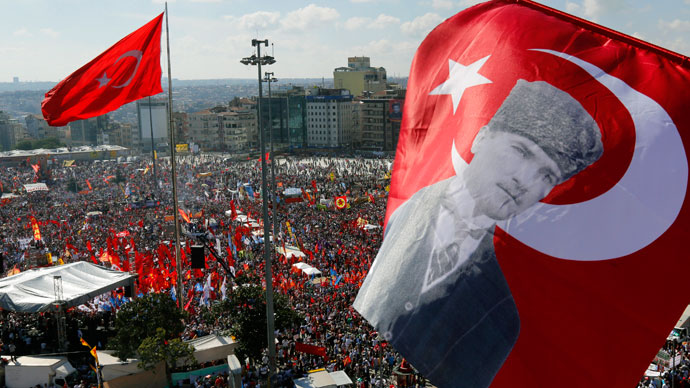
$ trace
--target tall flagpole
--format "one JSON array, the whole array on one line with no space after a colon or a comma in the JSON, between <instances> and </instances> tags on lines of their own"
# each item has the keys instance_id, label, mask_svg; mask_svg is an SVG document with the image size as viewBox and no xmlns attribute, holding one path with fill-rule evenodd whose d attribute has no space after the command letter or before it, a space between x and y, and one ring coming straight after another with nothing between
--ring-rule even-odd
<instances>
[{"instance_id":1,"label":"tall flagpole","mask_svg":"<svg viewBox=\"0 0 690 388\"><path fill-rule=\"evenodd\" d=\"M168 18L167 1L165 7L166 35L168 70L168 97L169 107L168 111L169 117L169 129L171 164L171 174L173 194L173 204L175 228L175 256L177 276L177 297L179 301L179 306L182 311L184 308L184 290L182 280L182 272L180 260L180 232L179 217L176 176L175 145L175 139L173 121L172 86L170 51L169 37Z\"/></svg>"}]
</instances>

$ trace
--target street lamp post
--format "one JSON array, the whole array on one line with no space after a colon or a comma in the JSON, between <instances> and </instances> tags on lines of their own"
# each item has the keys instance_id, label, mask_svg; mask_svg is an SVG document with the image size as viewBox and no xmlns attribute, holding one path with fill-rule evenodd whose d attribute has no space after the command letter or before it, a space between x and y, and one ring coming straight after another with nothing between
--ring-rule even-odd
<instances>
[{"instance_id":1,"label":"street lamp post","mask_svg":"<svg viewBox=\"0 0 690 388\"><path fill-rule=\"evenodd\" d=\"M258 114L258 127L260 135L260 145L262 172L262 180L261 184L262 196L262 206L264 225L264 250L266 294L267 333L269 364L269 371L268 382L270 388L271 380L276 371L276 364L274 322L274 312L271 261L271 255L270 220L268 217L267 198L268 194L266 177L265 139L261 121L261 108L262 88L261 65L270 65L276 62L272 56L265 55L261 57L261 45L268 46L268 39L264 40L252 39L252 46L257 48L257 54L243 58L240 62L246 65L258 65L258 74L259 94L257 110Z\"/></svg>"},{"instance_id":2,"label":"street lamp post","mask_svg":"<svg viewBox=\"0 0 690 388\"><path fill-rule=\"evenodd\" d=\"M277 235L277 204L276 206L277 198L277 190L275 176L275 165L273 136L271 107L272 106L271 83L279 81L273 77L274 73L272 72L265 72L265 77L263 81L268 83L268 89L269 107L268 111L269 119L269 128L268 126L269 134L270 151L271 171L271 175L272 207L273 239L275 239Z\"/></svg>"}]
</instances>

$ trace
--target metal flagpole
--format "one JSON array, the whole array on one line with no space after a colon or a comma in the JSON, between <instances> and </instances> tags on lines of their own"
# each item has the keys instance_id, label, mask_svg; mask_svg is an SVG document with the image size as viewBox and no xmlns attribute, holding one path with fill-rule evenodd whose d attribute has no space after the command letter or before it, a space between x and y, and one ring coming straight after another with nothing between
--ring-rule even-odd
<instances>
[{"instance_id":1,"label":"metal flagpole","mask_svg":"<svg viewBox=\"0 0 690 388\"><path fill-rule=\"evenodd\" d=\"M262 191L262 205L264 225L264 250L265 268L266 296L267 306L266 310L267 318L267 339L269 362L269 374L268 383L270 388L271 384L271 379L275 373L276 369L276 348L275 344L274 323L273 289L272 282L272 249L270 235L270 225L271 221L268 215L267 201L269 194L267 187L267 178L266 174L267 166L265 154L265 139L264 130L261 124L261 115L260 104L262 96L261 57L260 50L261 44L268 45L268 40L262 40L253 39L251 44L257 48L258 66L259 94L259 103L258 108L259 118L260 144L262 175L261 189Z\"/></svg>"},{"instance_id":2,"label":"metal flagpole","mask_svg":"<svg viewBox=\"0 0 690 388\"><path fill-rule=\"evenodd\" d=\"M166 35L167 51L168 73L168 101L169 105L168 109L169 123L169 134L171 162L171 175L173 194L173 205L175 228L175 256L177 276L177 296L179 303L180 310L184 310L184 289L182 281L182 272L180 258L180 232L179 217L176 176L175 147L175 141L172 108L173 110L172 99L172 88L171 67L170 52L168 18L167 1L165 7Z\"/></svg>"},{"instance_id":3,"label":"metal flagpole","mask_svg":"<svg viewBox=\"0 0 690 388\"><path fill-rule=\"evenodd\" d=\"M154 144L154 134L153 130L152 113L151 98L149 95L148 99L149 109L150 127L151 141L152 153L153 175L153 180L154 184L153 187L154 191L158 186L157 184L156 161L156 156Z\"/></svg>"},{"instance_id":4,"label":"metal flagpole","mask_svg":"<svg viewBox=\"0 0 690 388\"><path fill-rule=\"evenodd\" d=\"M269 108L268 112L269 116L269 136L270 152L271 174L272 207L273 240L276 244L278 219L277 216L277 197L278 199L275 175L275 159L274 154L273 131L271 109L272 104L271 85L272 82L277 82L278 80L272 76L275 74L272 72L265 72L265 80L268 84Z\"/></svg>"}]
</instances>

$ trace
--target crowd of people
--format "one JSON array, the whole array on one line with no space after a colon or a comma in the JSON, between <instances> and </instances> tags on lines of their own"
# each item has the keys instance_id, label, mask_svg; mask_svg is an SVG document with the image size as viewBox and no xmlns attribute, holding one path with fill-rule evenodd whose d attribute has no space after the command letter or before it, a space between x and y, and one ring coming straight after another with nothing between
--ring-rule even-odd
<instances>
[{"instance_id":1,"label":"crowd of people","mask_svg":"<svg viewBox=\"0 0 690 388\"><path fill-rule=\"evenodd\" d=\"M185 310L192 313L181 338L189 339L227 329L194 313L232 295L233 279L241 277L264 286L262 202L260 198L261 163L255 159L240 160L221 155L185 155L177 158L177 183L179 214L173 214L171 163L163 158L156 161L155 169L150 160L76 162L68 166L62 161L29 161L0 170L1 191L18 195L3 199L0 208L0 269L5 276L34 267L84 261L138 274L136 294L167 291L174 295L178 277L174 250L174 217L178 217L183 226L181 261ZM276 333L278 373L286 385L311 369L344 370L359 387L395 385L394 370L403 360L351 306L358 289L380 246L392 160L384 158L279 156L272 167L277 185L273 270L274 292L283 294L302 319L301 325ZM2 353L16 355L50 353L57 349L52 314L25 314L2 311L0 330ZM67 341L74 347L82 336L106 349L111 326L118 307L129 299L117 290L67 312ZM268 357L245 365L244 382L246 386L262 386L267 376ZM221 265L208 253L205 268L192 270L190 246L198 243L202 237L225 265ZM292 265L302 260L322 273L308 276ZM25 192L24 184L45 180L48 190ZM304 352L303 344L323 352ZM40 230L40 240L34 237L35 224ZM344 197L341 210L334 199Z\"/></svg>"},{"instance_id":2,"label":"crowd of people","mask_svg":"<svg viewBox=\"0 0 690 388\"><path fill-rule=\"evenodd\" d=\"M174 243L174 216L183 224L180 256L184 309L190 313L181 338L187 340L213 333L227 333L228 328L219 320L209 321L199 312L225 299L232 299L237 278L265 287L260 159L240 160L223 155L203 155L178 156L177 174L179 214L173 212L171 163L165 159L157 159L155 169L150 159L123 161L78 161L68 166L62 161L28 161L0 170L0 191L5 194L0 203L0 273L5 277L36 267L86 261L137 275L137 288L130 298L121 290L110 292L66 312L66 332L69 349L86 353L78 358L79 386L95 385L96 377L89 365L89 355L79 346L82 337L100 349L107 348L117 310L132 297L152 292L176 294L177 276ZM392 162L387 158L291 156L278 156L267 175L275 174L275 229L272 270L274 291L283 295L301 318L300 325L276 332L277 377L273 386L292 386L292 380L318 368L345 371L357 387L401 387L426 386L426 380L407 365L404 360L351 306L381 243ZM5 364L22 355L55 354L58 350L56 315L49 313L26 314L0 310L0 353ZM690 387L690 350L686 342L666 351L679 357L679 362L655 376L642 377L639 387ZM266 353L261 360L243 360L243 385L259 388L267 383L269 359ZM191 247L203 240L225 265L221 265L207 250L204 268L191 269ZM229 375L220 373L195 380L193 387L227 386ZM302 261L319 270L320 275L307 275L292 264ZM27 192L24 185L44 181L49 190ZM40 238L35 238L35 225L40 231ZM336 198L346 199L336 207ZM274 205L271 195L269 214Z\"/></svg>"}]
</instances>

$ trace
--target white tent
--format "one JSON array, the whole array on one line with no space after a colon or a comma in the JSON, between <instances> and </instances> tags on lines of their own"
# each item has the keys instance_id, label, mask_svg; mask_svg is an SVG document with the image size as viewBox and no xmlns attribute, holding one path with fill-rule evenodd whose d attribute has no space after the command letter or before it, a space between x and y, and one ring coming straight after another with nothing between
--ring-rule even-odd
<instances>
[{"instance_id":1,"label":"white tent","mask_svg":"<svg viewBox=\"0 0 690 388\"><path fill-rule=\"evenodd\" d=\"M339 371L329 372L323 369L310 372L307 376L293 381L296 387L301 388L335 388L353 384L351 380L344 371Z\"/></svg>"},{"instance_id":2,"label":"white tent","mask_svg":"<svg viewBox=\"0 0 690 388\"><path fill-rule=\"evenodd\" d=\"M72 373L76 370L69 362L66 357L47 357L24 356L18 357L17 362L11 362L5 366L5 383L8 388L23 388L52 383L55 378L64 378Z\"/></svg>"},{"instance_id":3,"label":"white tent","mask_svg":"<svg viewBox=\"0 0 690 388\"><path fill-rule=\"evenodd\" d=\"M229 336L222 336L215 334L205 336L190 340L186 342L194 347L194 356L198 363L226 359L228 355L234 354L234 350L238 344Z\"/></svg>"},{"instance_id":4,"label":"white tent","mask_svg":"<svg viewBox=\"0 0 690 388\"><path fill-rule=\"evenodd\" d=\"M105 351L97 350L97 352L99 363L102 367L102 376L104 381L111 380L123 376L135 374L142 372L142 369L138 367L139 360L135 359L127 359L126 361L122 361L116 356L112 355L112 351Z\"/></svg>"},{"instance_id":5,"label":"white tent","mask_svg":"<svg viewBox=\"0 0 690 388\"><path fill-rule=\"evenodd\" d=\"M306 254L305 254L299 250L299 248L293 246L287 245L284 250L282 246L276 246L275 248L278 253L283 255L287 258L291 257L293 256L298 258L305 257L306 257Z\"/></svg>"},{"instance_id":6,"label":"white tent","mask_svg":"<svg viewBox=\"0 0 690 388\"><path fill-rule=\"evenodd\" d=\"M313 275L321 275L322 273L321 271L304 262L293 263L293 267L295 267L299 269L304 273L310 276Z\"/></svg>"},{"instance_id":7,"label":"white tent","mask_svg":"<svg viewBox=\"0 0 690 388\"><path fill-rule=\"evenodd\" d=\"M127 273L109 269L86 262L77 262L59 266L32 269L0 280L0 308L7 310L32 313L48 311L56 309L55 301L54 276L60 276L62 283L64 307L66 308L80 305L99 295L120 287L133 285L135 277Z\"/></svg>"}]
</instances>

